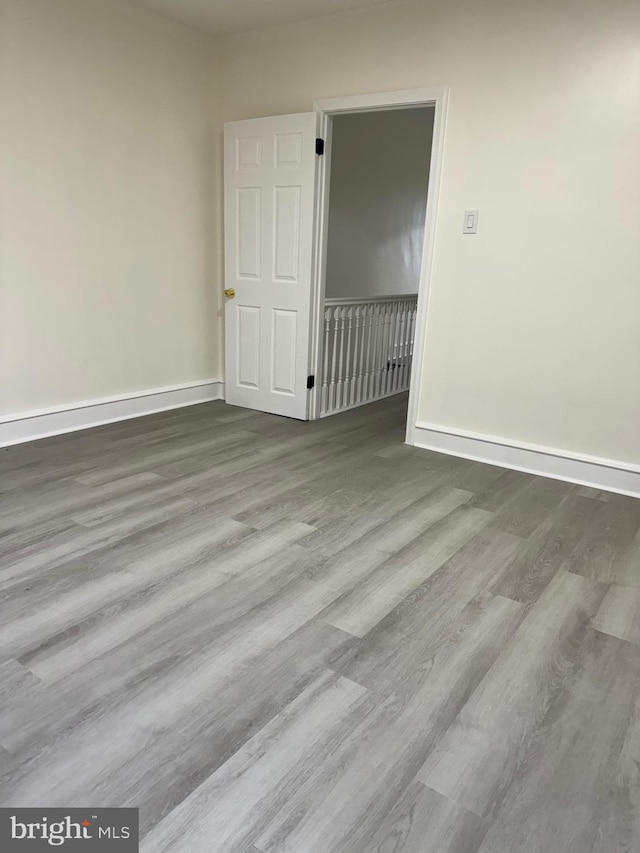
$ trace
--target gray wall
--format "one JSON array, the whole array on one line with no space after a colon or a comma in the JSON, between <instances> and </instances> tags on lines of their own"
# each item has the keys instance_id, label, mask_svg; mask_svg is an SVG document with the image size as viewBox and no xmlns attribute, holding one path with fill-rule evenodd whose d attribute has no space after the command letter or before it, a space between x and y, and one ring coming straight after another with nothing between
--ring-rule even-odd
<instances>
[{"instance_id":1,"label":"gray wall","mask_svg":"<svg viewBox=\"0 0 640 853\"><path fill-rule=\"evenodd\" d=\"M417 292L421 259L433 125L433 107L335 116L333 120L326 290L327 297L375 296Z\"/></svg>"}]
</instances>

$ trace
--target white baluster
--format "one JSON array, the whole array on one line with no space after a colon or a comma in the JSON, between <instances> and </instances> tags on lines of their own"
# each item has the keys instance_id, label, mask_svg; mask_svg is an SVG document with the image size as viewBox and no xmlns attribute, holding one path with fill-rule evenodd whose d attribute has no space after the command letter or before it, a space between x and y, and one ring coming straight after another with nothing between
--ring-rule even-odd
<instances>
[{"instance_id":1,"label":"white baluster","mask_svg":"<svg viewBox=\"0 0 640 853\"><path fill-rule=\"evenodd\" d=\"M339 366L337 395L337 408L344 408L345 354L345 328L346 322L345 318L346 308L341 308L339 312L339 357L338 362Z\"/></svg>"},{"instance_id":2,"label":"white baluster","mask_svg":"<svg viewBox=\"0 0 640 853\"><path fill-rule=\"evenodd\" d=\"M321 413L324 414L328 411L329 375L329 357L330 335L330 328L331 306L325 306L324 317L324 333L323 368L321 392Z\"/></svg>"},{"instance_id":3,"label":"white baluster","mask_svg":"<svg viewBox=\"0 0 640 853\"><path fill-rule=\"evenodd\" d=\"M366 399L365 388L367 360L367 320L368 306L363 304L360 308L361 341L359 369L358 386L358 395L357 400L359 404Z\"/></svg>"},{"instance_id":4,"label":"white baluster","mask_svg":"<svg viewBox=\"0 0 640 853\"><path fill-rule=\"evenodd\" d=\"M380 364L380 303L374 304L373 327L373 344L372 367L372 380L370 390L370 399L375 399L378 394L378 384Z\"/></svg>"},{"instance_id":5,"label":"white baluster","mask_svg":"<svg viewBox=\"0 0 640 853\"><path fill-rule=\"evenodd\" d=\"M383 385L383 394L387 395L390 390L392 355L393 325L395 311L394 311L396 303L388 303L386 307L386 315L385 326L386 328L385 337Z\"/></svg>"},{"instance_id":6,"label":"white baluster","mask_svg":"<svg viewBox=\"0 0 640 853\"><path fill-rule=\"evenodd\" d=\"M364 403L370 399L370 388L372 372L373 346L373 305L365 305L365 321L366 341L363 368L363 387L362 398Z\"/></svg>"},{"instance_id":7,"label":"white baluster","mask_svg":"<svg viewBox=\"0 0 640 853\"><path fill-rule=\"evenodd\" d=\"M350 305L347 308L347 319L346 317L347 327L346 354L345 385L345 405L352 405L353 401L352 397L353 391L353 372L352 341L353 319L354 307Z\"/></svg>"},{"instance_id":8,"label":"white baluster","mask_svg":"<svg viewBox=\"0 0 640 853\"><path fill-rule=\"evenodd\" d=\"M353 306L354 324L353 363L353 374L351 400L351 405L356 405L359 400L358 396L359 392L359 384L361 375L360 348L360 334L361 330L360 321L360 306Z\"/></svg>"},{"instance_id":9,"label":"white baluster","mask_svg":"<svg viewBox=\"0 0 640 853\"><path fill-rule=\"evenodd\" d=\"M336 387L337 365L337 332L336 328L337 322L337 309L335 306L332 311L331 326L332 349L331 368L330 393L330 410L333 411L337 408L336 403Z\"/></svg>"},{"instance_id":10,"label":"white baluster","mask_svg":"<svg viewBox=\"0 0 640 853\"><path fill-rule=\"evenodd\" d=\"M389 351L389 368L387 380L387 393L393 393L397 370L396 365L397 337L398 333L399 315L399 305L402 303L394 303L391 315L391 329Z\"/></svg>"}]
</instances>

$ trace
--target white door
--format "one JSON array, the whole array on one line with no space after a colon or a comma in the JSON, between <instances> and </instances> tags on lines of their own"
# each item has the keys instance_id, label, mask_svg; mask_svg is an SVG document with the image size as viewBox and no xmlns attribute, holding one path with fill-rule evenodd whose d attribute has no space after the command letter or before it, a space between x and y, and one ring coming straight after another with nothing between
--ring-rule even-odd
<instances>
[{"instance_id":1,"label":"white door","mask_svg":"<svg viewBox=\"0 0 640 853\"><path fill-rule=\"evenodd\" d=\"M317 113L303 113L227 123L225 127L224 168L225 270L226 401L231 404L301 419L308 418L308 389L313 240L316 162L315 144Z\"/></svg>"}]
</instances>

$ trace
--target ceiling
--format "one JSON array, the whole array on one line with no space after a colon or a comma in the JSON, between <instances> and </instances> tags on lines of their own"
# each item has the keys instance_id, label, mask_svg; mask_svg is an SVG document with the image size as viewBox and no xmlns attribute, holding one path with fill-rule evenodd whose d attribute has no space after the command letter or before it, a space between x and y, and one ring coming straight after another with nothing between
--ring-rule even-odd
<instances>
[{"instance_id":1,"label":"ceiling","mask_svg":"<svg viewBox=\"0 0 640 853\"><path fill-rule=\"evenodd\" d=\"M134 5L154 11L176 20L219 34L261 28L267 26L308 19L343 11L379 5L390 0L126 0Z\"/></svg>"}]
</instances>

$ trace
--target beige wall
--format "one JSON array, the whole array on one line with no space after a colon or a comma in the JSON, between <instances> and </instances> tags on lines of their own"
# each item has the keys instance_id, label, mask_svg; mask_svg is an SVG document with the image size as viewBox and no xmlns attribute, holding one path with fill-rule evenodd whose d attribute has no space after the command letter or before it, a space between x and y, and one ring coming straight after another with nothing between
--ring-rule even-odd
<instances>
[{"instance_id":1,"label":"beige wall","mask_svg":"<svg viewBox=\"0 0 640 853\"><path fill-rule=\"evenodd\" d=\"M417 293L420 274L433 128L434 108L421 108L338 115L332 121L331 168L326 273L326 297L376 296Z\"/></svg>"},{"instance_id":2,"label":"beige wall","mask_svg":"<svg viewBox=\"0 0 640 853\"><path fill-rule=\"evenodd\" d=\"M0 401L0 414L8 414L220 376L216 233L217 226L218 62L214 40L136 8L105 0L0 0Z\"/></svg>"},{"instance_id":3,"label":"beige wall","mask_svg":"<svg viewBox=\"0 0 640 853\"><path fill-rule=\"evenodd\" d=\"M636 463L640 462L640 68L638 53L640 6L636 0L483 0L441 0L405 3L232 37L225 44L224 119L231 120L311 109L313 99L435 85L451 86L419 414L422 421ZM480 209L478 235L462 236L463 210Z\"/></svg>"}]
</instances>

